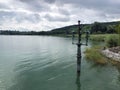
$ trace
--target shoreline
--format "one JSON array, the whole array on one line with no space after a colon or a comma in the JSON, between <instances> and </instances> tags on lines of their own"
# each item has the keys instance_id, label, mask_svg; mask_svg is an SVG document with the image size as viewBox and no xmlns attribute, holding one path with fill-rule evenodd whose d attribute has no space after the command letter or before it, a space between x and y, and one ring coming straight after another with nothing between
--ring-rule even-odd
<instances>
[{"instance_id":1,"label":"shoreline","mask_svg":"<svg viewBox=\"0 0 120 90\"><path fill-rule=\"evenodd\" d=\"M120 62L120 52L118 53L113 52L108 49L104 49L106 50L102 50L101 53L108 58L113 60L116 61Z\"/></svg>"}]
</instances>

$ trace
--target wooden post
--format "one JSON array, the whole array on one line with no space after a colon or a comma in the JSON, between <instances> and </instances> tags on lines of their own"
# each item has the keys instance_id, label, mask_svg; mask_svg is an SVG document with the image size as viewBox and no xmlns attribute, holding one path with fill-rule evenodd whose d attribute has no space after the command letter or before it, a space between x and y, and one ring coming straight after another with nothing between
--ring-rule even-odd
<instances>
[{"instance_id":1,"label":"wooden post","mask_svg":"<svg viewBox=\"0 0 120 90\"><path fill-rule=\"evenodd\" d=\"M89 35L88 37L89 32L87 30L86 33L86 43L85 44L81 42L81 37L82 33L81 28L80 21L78 21L78 40L76 44L74 41L74 36L75 38L74 34L75 34L73 31L72 40L72 44L78 45L77 46L77 75L79 78L81 71L81 57L82 59L81 52L81 47L82 45L86 45L87 47L88 43L88 39Z\"/></svg>"},{"instance_id":2,"label":"wooden post","mask_svg":"<svg viewBox=\"0 0 120 90\"><path fill-rule=\"evenodd\" d=\"M78 21L78 39L77 48L78 46L77 51L77 72L78 76L80 76L81 66L81 36L80 25L80 21Z\"/></svg>"}]
</instances>

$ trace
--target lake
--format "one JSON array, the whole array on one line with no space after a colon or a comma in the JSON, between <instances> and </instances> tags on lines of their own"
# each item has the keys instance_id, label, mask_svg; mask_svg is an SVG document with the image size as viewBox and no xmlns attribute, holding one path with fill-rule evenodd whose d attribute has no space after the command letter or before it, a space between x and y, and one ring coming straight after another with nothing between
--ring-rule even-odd
<instances>
[{"instance_id":1,"label":"lake","mask_svg":"<svg viewBox=\"0 0 120 90\"><path fill-rule=\"evenodd\" d=\"M110 65L103 66L95 65L94 63L86 61L84 55L83 51L87 48L86 46L82 46L82 56L81 74L80 79L77 77L76 72L76 60L77 48L74 44L73 46L72 43L71 38L64 37L46 36L6 36L2 35L4 36L0 36L0 90L120 90L120 69L117 67ZM97 43L89 42L89 46L91 46L100 43Z\"/></svg>"}]
</instances>

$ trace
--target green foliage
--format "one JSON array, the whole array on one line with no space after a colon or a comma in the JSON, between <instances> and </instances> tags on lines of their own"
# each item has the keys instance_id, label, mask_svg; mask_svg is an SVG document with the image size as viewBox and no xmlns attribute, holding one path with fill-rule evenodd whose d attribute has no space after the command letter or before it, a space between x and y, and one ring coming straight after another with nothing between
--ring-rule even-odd
<instances>
[{"instance_id":1,"label":"green foliage","mask_svg":"<svg viewBox=\"0 0 120 90\"><path fill-rule=\"evenodd\" d=\"M120 45L120 39L118 34L116 35L112 35L108 37L107 37L106 41L106 45L109 47L115 47Z\"/></svg>"},{"instance_id":2,"label":"green foliage","mask_svg":"<svg viewBox=\"0 0 120 90\"><path fill-rule=\"evenodd\" d=\"M90 40L97 41L105 41L105 39L107 35L108 34L102 34L104 35L100 34L95 34L97 35L90 35Z\"/></svg>"},{"instance_id":3,"label":"green foliage","mask_svg":"<svg viewBox=\"0 0 120 90\"><path fill-rule=\"evenodd\" d=\"M107 27L107 31L105 32L110 33L115 33L115 29L116 25L108 25Z\"/></svg>"},{"instance_id":4,"label":"green foliage","mask_svg":"<svg viewBox=\"0 0 120 90\"><path fill-rule=\"evenodd\" d=\"M84 31L88 30L92 33L95 34L93 33L97 34L95 33L100 34L101 34L105 33L103 34L108 33L115 33L115 28L114 27L120 23L118 22L106 22L104 23L100 22L102 23L96 22L92 24L81 24L81 29L83 33ZM54 29L50 32L54 34L59 34L57 33L61 34L65 34L67 30L68 35L69 34L73 34L72 33L73 30L77 35L78 25L72 25L70 26L63 27L61 28Z\"/></svg>"},{"instance_id":5,"label":"green foliage","mask_svg":"<svg viewBox=\"0 0 120 90\"><path fill-rule=\"evenodd\" d=\"M92 25L91 29L91 33L100 33L98 34L102 33L105 33L107 30L106 24L105 26L104 24L97 22L96 22Z\"/></svg>"},{"instance_id":6,"label":"green foliage","mask_svg":"<svg viewBox=\"0 0 120 90\"><path fill-rule=\"evenodd\" d=\"M119 34L120 34L120 24L118 25L116 25L116 33Z\"/></svg>"},{"instance_id":7,"label":"green foliage","mask_svg":"<svg viewBox=\"0 0 120 90\"><path fill-rule=\"evenodd\" d=\"M120 40L120 35L116 34L94 34L90 35L90 40L95 41L106 41L106 42L112 37L117 37L118 43Z\"/></svg>"},{"instance_id":8,"label":"green foliage","mask_svg":"<svg viewBox=\"0 0 120 90\"><path fill-rule=\"evenodd\" d=\"M91 25L86 25L82 27L82 32L88 31L91 30Z\"/></svg>"}]
</instances>

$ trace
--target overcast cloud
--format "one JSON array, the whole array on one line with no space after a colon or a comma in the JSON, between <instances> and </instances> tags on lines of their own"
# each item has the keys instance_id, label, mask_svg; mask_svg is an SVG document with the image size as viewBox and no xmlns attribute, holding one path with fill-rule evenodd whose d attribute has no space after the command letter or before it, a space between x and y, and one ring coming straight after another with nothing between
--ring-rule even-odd
<instances>
[{"instance_id":1,"label":"overcast cloud","mask_svg":"<svg viewBox=\"0 0 120 90\"><path fill-rule=\"evenodd\" d=\"M116 21L120 20L120 0L0 0L0 29L7 29L26 30L45 31L69 25L76 24L77 22L77 20L81 20L81 23L92 23L96 21L104 22L109 21Z\"/></svg>"}]
</instances>

